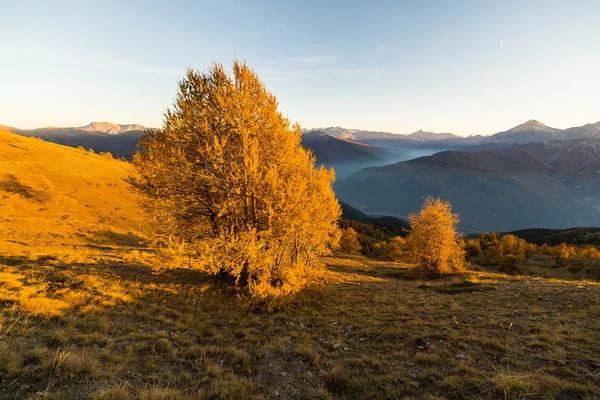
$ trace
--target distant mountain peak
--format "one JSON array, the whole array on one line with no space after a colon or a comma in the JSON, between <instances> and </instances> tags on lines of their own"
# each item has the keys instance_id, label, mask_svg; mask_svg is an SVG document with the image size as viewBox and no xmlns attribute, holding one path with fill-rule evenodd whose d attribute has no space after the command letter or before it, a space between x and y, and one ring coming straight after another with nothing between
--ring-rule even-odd
<instances>
[{"instance_id":1,"label":"distant mountain peak","mask_svg":"<svg viewBox=\"0 0 600 400\"><path fill-rule=\"evenodd\" d=\"M110 134L118 134L130 131L141 130L146 128L142 126L137 124L115 124L107 122L92 122L85 126L80 127L80 129L88 131L99 132Z\"/></svg>"},{"instance_id":2,"label":"distant mountain peak","mask_svg":"<svg viewBox=\"0 0 600 400\"><path fill-rule=\"evenodd\" d=\"M355 141L356 139L356 138L352 133L347 130L344 130L344 131L340 133L339 138L344 139Z\"/></svg>"},{"instance_id":3,"label":"distant mountain peak","mask_svg":"<svg viewBox=\"0 0 600 400\"><path fill-rule=\"evenodd\" d=\"M424 129L420 129L408 135L408 137L418 140L428 141L437 140L450 139L459 138L459 136L451 133L438 133L422 130Z\"/></svg>"},{"instance_id":4,"label":"distant mountain peak","mask_svg":"<svg viewBox=\"0 0 600 400\"><path fill-rule=\"evenodd\" d=\"M493 135L484 140L488 143L503 143L511 145L535 142L544 142L564 139L564 131L560 129L550 127L536 120L532 119L510 129Z\"/></svg>"},{"instance_id":5,"label":"distant mountain peak","mask_svg":"<svg viewBox=\"0 0 600 400\"><path fill-rule=\"evenodd\" d=\"M509 132L534 131L538 131L555 132L560 129L552 128L534 119L531 119L526 122L510 129L505 132Z\"/></svg>"}]
</instances>

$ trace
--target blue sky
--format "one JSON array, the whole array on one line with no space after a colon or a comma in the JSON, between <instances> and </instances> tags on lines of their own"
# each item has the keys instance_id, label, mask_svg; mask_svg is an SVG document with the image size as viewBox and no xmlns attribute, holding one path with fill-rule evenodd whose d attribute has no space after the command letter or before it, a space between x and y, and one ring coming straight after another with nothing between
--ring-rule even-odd
<instances>
[{"instance_id":1,"label":"blue sky","mask_svg":"<svg viewBox=\"0 0 600 400\"><path fill-rule=\"evenodd\" d=\"M600 2L594 1L356 1L155 1L0 1L0 124L29 128L44 126L80 126L94 120L160 126L164 109L171 104L186 67L204 70L215 60L229 66L234 58L248 61L279 100L282 112L306 128L333 126L406 133L420 129L461 134L492 134L533 118L559 128L600 121Z\"/></svg>"}]
</instances>

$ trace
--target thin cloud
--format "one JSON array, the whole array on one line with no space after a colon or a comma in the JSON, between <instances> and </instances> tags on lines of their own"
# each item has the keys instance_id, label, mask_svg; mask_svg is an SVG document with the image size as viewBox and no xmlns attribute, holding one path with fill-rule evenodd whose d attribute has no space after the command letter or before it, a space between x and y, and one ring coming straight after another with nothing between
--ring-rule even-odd
<instances>
[{"instance_id":1,"label":"thin cloud","mask_svg":"<svg viewBox=\"0 0 600 400\"><path fill-rule=\"evenodd\" d=\"M134 63L124 60L116 59L104 56L100 56L93 60L88 61L82 60L69 60L71 62L96 68L109 70L129 72L149 74L165 76L180 76L184 74L184 69L164 68L158 66Z\"/></svg>"},{"instance_id":2,"label":"thin cloud","mask_svg":"<svg viewBox=\"0 0 600 400\"><path fill-rule=\"evenodd\" d=\"M378 74L376 75L382 74L386 71L380 68L367 68L359 67L357 68L334 69L330 70L330 72L335 75L353 75L360 74L358 75L374 74Z\"/></svg>"},{"instance_id":3,"label":"thin cloud","mask_svg":"<svg viewBox=\"0 0 600 400\"><path fill-rule=\"evenodd\" d=\"M22 46L18 47L12 46L0 46L1 51L8 51L22 55L29 55L34 54L39 57L43 57L46 59L52 59L58 62L62 62L87 67L107 70L149 74L165 76L181 76L185 69L168 68L152 65L136 63L121 59L114 58L103 54L93 53L75 53L68 51L36 47Z\"/></svg>"},{"instance_id":4,"label":"thin cloud","mask_svg":"<svg viewBox=\"0 0 600 400\"><path fill-rule=\"evenodd\" d=\"M287 59L290 63L291 62L314 65L330 65L335 64L336 60L337 59L333 56L316 55L318 56L296 57L294 57Z\"/></svg>"},{"instance_id":5,"label":"thin cloud","mask_svg":"<svg viewBox=\"0 0 600 400\"><path fill-rule=\"evenodd\" d=\"M310 79L314 77L311 73L304 71L300 71L284 70L273 68L268 68L259 70L260 76L266 79L273 80L299 79Z\"/></svg>"}]
</instances>

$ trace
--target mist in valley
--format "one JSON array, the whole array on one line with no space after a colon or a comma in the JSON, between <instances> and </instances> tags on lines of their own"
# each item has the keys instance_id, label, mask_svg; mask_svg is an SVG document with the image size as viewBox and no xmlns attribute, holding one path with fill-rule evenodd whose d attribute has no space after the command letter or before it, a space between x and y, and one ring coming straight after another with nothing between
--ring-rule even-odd
<instances>
[{"instance_id":1,"label":"mist in valley","mask_svg":"<svg viewBox=\"0 0 600 400\"><path fill-rule=\"evenodd\" d=\"M353 174L365 168L379 167L435 154L441 151L449 150L446 148L436 148L432 147L416 148L402 148L386 147L381 161L363 162L338 162L322 163L327 166L334 169L336 174L336 184L334 184L334 190L337 183L339 183Z\"/></svg>"}]
</instances>

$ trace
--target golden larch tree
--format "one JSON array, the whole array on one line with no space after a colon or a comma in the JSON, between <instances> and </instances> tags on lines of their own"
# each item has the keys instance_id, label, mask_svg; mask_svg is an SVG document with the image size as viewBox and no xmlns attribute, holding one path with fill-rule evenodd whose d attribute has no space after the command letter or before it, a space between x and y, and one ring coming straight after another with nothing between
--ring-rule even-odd
<instances>
[{"instance_id":1,"label":"golden larch tree","mask_svg":"<svg viewBox=\"0 0 600 400\"><path fill-rule=\"evenodd\" d=\"M466 269L464 243L457 231L456 226L459 221L458 214L453 214L450 202L428 197L425 201L421 210L418 214L409 214L410 231L406 241L409 257L422 268L428 278L445 274L462 272Z\"/></svg>"},{"instance_id":2,"label":"golden larch tree","mask_svg":"<svg viewBox=\"0 0 600 400\"><path fill-rule=\"evenodd\" d=\"M141 149L134 159L139 175L131 181L142 197L142 204L157 225L156 245L185 261L186 265L215 274L229 274L253 296L262 298L292 293L303 287L311 275L321 267L317 256L329 252L339 241L338 221L341 211L331 187L335 173L323 167L316 168L314 155L301 147L301 131L298 125L291 126L289 120L279 112L276 98L265 87L255 72L244 63L234 61L232 75L228 74L221 64L214 64L206 73L188 69L185 79L179 83L179 91L173 107L167 110L162 129L146 131L139 145ZM164 268L176 265L173 261Z\"/></svg>"},{"instance_id":3,"label":"golden larch tree","mask_svg":"<svg viewBox=\"0 0 600 400\"><path fill-rule=\"evenodd\" d=\"M342 230L342 234L340 242L340 251L350 254L358 254L361 249L361 245L358 239L358 234L353 228L349 227Z\"/></svg>"}]
</instances>

